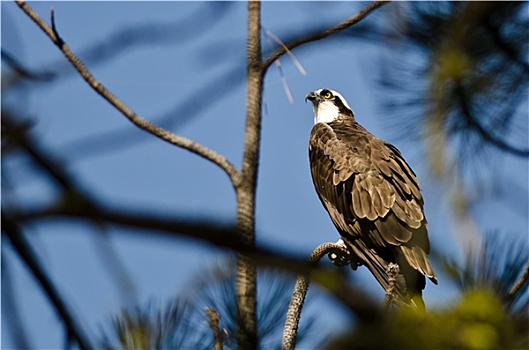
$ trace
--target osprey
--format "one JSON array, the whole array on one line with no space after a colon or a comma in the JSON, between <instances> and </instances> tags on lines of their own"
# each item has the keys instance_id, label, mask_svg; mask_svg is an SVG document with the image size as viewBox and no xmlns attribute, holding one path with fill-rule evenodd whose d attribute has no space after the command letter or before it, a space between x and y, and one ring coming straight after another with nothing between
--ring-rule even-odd
<instances>
[{"instance_id":1,"label":"osprey","mask_svg":"<svg viewBox=\"0 0 529 350\"><path fill-rule=\"evenodd\" d=\"M399 304L414 305L423 309L422 291L425 287L425 275L437 285L437 278L428 258L430 248L427 230L427 223L423 210L423 200L416 175L406 162L397 148L373 135L356 122L354 113L340 93L327 89L321 89L307 94L305 100L312 101L315 118L309 141L309 155L312 178L318 196L331 218L349 252L350 264L354 270L364 264L387 292L390 287L389 272L391 264L398 264L399 270L394 286Z\"/></svg>"}]
</instances>

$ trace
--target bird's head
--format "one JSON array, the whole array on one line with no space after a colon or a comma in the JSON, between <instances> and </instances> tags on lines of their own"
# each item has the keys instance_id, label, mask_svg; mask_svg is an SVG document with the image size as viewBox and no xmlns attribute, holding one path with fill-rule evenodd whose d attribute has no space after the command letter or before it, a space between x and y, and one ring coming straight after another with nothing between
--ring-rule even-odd
<instances>
[{"instance_id":1,"label":"bird's head","mask_svg":"<svg viewBox=\"0 0 529 350\"><path fill-rule=\"evenodd\" d=\"M341 94L335 91L324 88L309 93L305 97L305 101L310 100L313 105L314 117L315 124L320 122L329 123L335 120L340 115L346 115L354 118L354 113L346 101Z\"/></svg>"}]
</instances>

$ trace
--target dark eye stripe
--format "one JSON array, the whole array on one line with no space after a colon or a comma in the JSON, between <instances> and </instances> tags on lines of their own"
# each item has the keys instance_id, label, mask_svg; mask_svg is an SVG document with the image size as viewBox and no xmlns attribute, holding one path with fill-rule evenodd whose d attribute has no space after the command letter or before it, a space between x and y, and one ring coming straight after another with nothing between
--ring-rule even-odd
<instances>
[{"instance_id":1,"label":"dark eye stripe","mask_svg":"<svg viewBox=\"0 0 529 350\"><path fill-rule=\"evenodd\" d=\"M327 99L329 99L333 97L333 95L331 91L326 89L325 89L321 91L320 95Z\"/></svg>"}]
</instances>

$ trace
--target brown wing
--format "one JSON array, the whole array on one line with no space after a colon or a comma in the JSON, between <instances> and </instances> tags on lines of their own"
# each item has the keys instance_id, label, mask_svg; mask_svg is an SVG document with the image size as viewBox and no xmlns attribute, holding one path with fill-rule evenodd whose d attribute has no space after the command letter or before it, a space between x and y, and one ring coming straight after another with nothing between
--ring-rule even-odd
<instances>
[{"instance_id":1,"label":"brown wing","mask_svg":"<svg viewBox=\"0 0 529 350\"><path fill-rule=\"evenodd\" d=\"M427 257L429 246L425 218L423 212L423 201L416 176L396 148L373 136L350 118L340 118L328 125L323 123L316 124L312 130L309 145L309 154L313 181L320 198L336 227L353 248L356 254L366 265L385 289L387 288L387 275L386 270L388 262L397 262L412 288L419 293L424 287L424 274L436 282L435 274Z\"/></svg>"}]
</instances>

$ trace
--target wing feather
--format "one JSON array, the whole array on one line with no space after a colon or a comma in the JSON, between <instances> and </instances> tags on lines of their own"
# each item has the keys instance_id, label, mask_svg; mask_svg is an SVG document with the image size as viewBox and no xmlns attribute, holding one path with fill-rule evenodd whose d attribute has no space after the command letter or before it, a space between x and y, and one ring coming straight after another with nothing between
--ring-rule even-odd
<instances>
[{"instance_id":1,"label":"wing feather","mask_svg":"<svg viewBox=\"0 0 529 350\"><path fill-rule=\"evenodd\" d=\"M400 248L403 254L408 262L410 266L427 276L437 285L437 278L429 260L426 254L423 249L417 246L410 247L402 246L398 248Z\"/></svg>"},{"instance_id":2,"label":"wing feather","mask_svg":"<svg viewBox=\"0 0 529 350\"><path fill-rule=\"evenodd\" d=\"M377 219L374 223L380 233L387 243L397 246L407 242L410 240L413 234L411 230L401 224L398 220L394 214L391 213L382 219L378 220Z\"/></svg>"},{"instance_id":3,"label":"wing feather","mask_svg":"<svg viewBox=\"0 0 529 350\"><path fill-rule=\"evenodd\" d=\"M360 218L364 218L365 216L361 196L361 191L358 187L358 182L354 181L356 182L353 182L352 197L352 205L354 213L355 213L356 217Z\"/></svg>"},{"instance_id":4,"label":"wing feather","mask_svg":"<svg viewBox=\"0 0 529 350\"><path fill-rule=\"evenodd\" d=\"M384 217L388 210L382 203L382 197L380 191L380 186L373 186L373 187L369 189L369 193L373 202L373 207L378 217Z\"/></svg>"}]
</instances>

